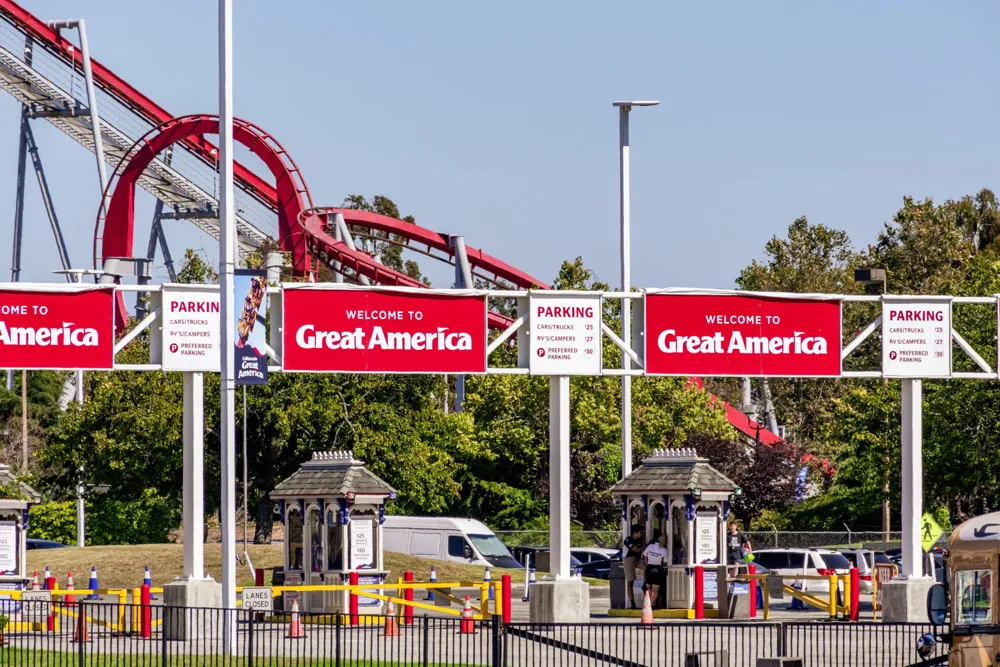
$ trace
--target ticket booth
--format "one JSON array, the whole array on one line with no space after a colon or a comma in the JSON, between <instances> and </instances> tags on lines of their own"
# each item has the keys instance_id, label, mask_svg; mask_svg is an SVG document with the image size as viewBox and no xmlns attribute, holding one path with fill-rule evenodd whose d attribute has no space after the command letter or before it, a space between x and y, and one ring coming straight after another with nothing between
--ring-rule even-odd
<instances>
[{"instance_id":1,"label":"ticket booth","mask_svg":"<svg viewBox=\"0 0 1000 667\"><path fill-rule=\"evenodd\" d=\"M627 477L610 489L622 506L623 531L636 524L645 526L645 539L647 544L664 532L667 536L668 563L666 578L665 602L668 608L691 609L694 601L694 582L689 568L696 564L726 564L725 536L731 498L741 492L736 484L710 465L707 459L699 457L694 449L658 449ZM706 568L705 596L708 607L717 600L715 573Z\"/></svg>"},{"instance_id":2,"label":"ticket booth","mask_svg":"<svg viewBox=\"0 0 1000 667\"><path fill-rule=\"evenodd\" d=\"M28 522L28 510L31 504L40 503L40 495L30 487L17 481L7 465L0 465L0 590L22 590L27 582L26 545ZM4 493L11 490L16 493Z\"/></svg>"},{"instance_id":3,"label":"ticket booth","mask_svg":"<svg viewBox=\"0 0 1000 667\"><path fill-rule=\"evenodd\" d=\"M354 458L352 452L314 452L311 460L277 486L270 496L278 502L285 529L284 554L285 585L337 585L350 583L350 572L359 572L359 584L383 584L386 574L383 558L383 527L386 501L396 497L396 491ZM313 592L285 595L285 608L290 610L292 598L298 597L302 610L319 613L347 613L350 609L348 592ZM381 601L362 597L358 602L362 613L381 614Z\"/></svg>"}]
</instances>

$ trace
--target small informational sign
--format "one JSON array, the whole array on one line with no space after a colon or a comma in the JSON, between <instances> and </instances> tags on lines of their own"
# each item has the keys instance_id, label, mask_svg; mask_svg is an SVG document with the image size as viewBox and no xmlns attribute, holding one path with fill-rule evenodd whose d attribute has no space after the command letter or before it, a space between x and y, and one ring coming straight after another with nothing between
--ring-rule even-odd
<instances>
[{"instance_id":1,"label":"small informational sign","mask_svg":"<svg viewBox=\"0 0 1000 667\"><path fill-rule=\"evenodd\" d=\"M544 375L600 375L602 370L601 339L602 312L600 295L552 296L532 293L530 297L529 335L530 355L529 370L531 374Z\"/></svg>"},{"instance_id":2,"label":"small informational sign","mask_svg":"<svg viewBox=\"0 0 1000 667\"><path fill-rule=\"evenodd\" d=\"M766 580L768 588L768 594L771 599L784 599L784 586L783 577L772 572L770 572Z\"/></svg>"},{"instance_id":3,"label":"small informational sign","mask_svg":"<svg viewBox=\"0 0 1000 667\"><path fill-rule=\"evenodd\" d=\"M749 595L749 582L735 582L730 584L729 591L729 596Z\"/></svg>"},{"instance_id":4,"label":"small informational sign","mask_svg":"<svg viewBox=\"0 0 1000 667\"><path fill-rule=\"evenodd\" d=\"M716 571L705 571L703 577L704 589L703 587L705 601L717 601L718 597L718 580Z\"/></svg>"},{"instance_id":5,"label":"small informational sign","mask_svg":"<svg viewBox=\"0 0 1000 667\"><path fill-rule=\"evenodd\" d=\"M267 587L251 587L242 589L242 608L249 611L270 612L273 608L273 597L272 590Z\"/></svg>"},{"instance_id":6,"label":"small informational sign","mask_svg":"<svg viewBox=\"0 0 1000 667\"><path fill-rule=\"evenodd\" d=\"M3 593L3 591L23 591L24 587L23 583L11 582L2 582L0 585L0 614L17 614L21 613L21 602L18 600L14 600L12 595Z\"/></svg>"},{"instance_id":7,"label":"small informational sign","mask_svg":"<svg viewBox=\"0 0 1000 667\"><path fill-rule=\"evenodd\" d=\"M945 378L951 376L951 302L938 300L924 301L907 299L883 302L882 331L882 368L884 377L905 378Z\"/></svg>"},{"instance_id":8,"label":"small informational sign","mask_svg":"<svg viewBox=\"0 0 1000 667\"><path fill-rule=\"evenodd\" d=\"M17 534L17 526L15 521L0 521L0 574L16 574L17 568L18 545Z\"/></svg>"},{"instance_id":9,"label":"small informational sign","mask_svg":"<svg viewBox=\"0 0 1000 667\"><path fill-rule=\"evenodd\" d=\"M261 385L268 383L268 369L265 336L267 309L266 291L267 287L266 272L262 270L240 269L235 271L234 280L235 311L234 370L235 385Z\"/></svg>"},{"instance_id":10,"label":"small informational sign","mask_svg":"<svg viewBox=\"0 0 1000 667\"><path fill-rule=\"evenodd\" d=\"M349 568L353 570L363 568L372 568L374 564L374 522L370 519L352 519L350 526L350 561Z\"/></svg>"},{"instance_id":11,"label":"small informational sign","mask_svg":"<svg viewBox=\"0 0 1000 667\"><path fill-rule=\"evenodd\" d=\"M928 513L924 513L921 519L921 540L923 551L928 552L934 546L944 531L932 516Z\"/></svg>"},{"instance_id":12,"label":"small informational sign","mask_svg":"<svg viewBox=\"0 0 1000 667\"><path fill-rule=\"evenodd\" d=\"M379 585L384 583L384 575L363 575L358 578L359 585ZM378 606L382 604L381 600L374 598L365 597L360 595L358 602L359 606Z\"/></svg>"},{"instance_id":13,"label":"small informational sign","mask_svg":"<svg viewBox=\"0 0 1000 667\"><path fill-rule=\"evenodd\" d=\"M165 285L162 292L162 366L165 371L217 372L221 370L220 350L220 292L216 289L193 289L180 286Z\"/></svg>"},{"instance_id":14,"label":"small informational sign","mask_svg":"<svg viewBox=\"0 0 1000 667\"><path fill-rule=\"evenodd\" d=\"M47 618L51 612L50 607L52 596L50 591L40 591L25 591L21 593L22 608L21 612L25 620L42 620Z\"/></svg>"},{"instance_id":15,"label":"small informational sign","mask_svg":"<svg viewBox=\"0 0 1000 667\"><path fill-rule=\"evenodd\" d=\"M714 512L697 512L695 528L696 536L696 549L695 554L697 563L704 563L717 560L718 556L718 515Z\"/></svg>"},{"instance_id":16,"label":"small informational sign","mask_svg":"<svg viewBox=\"0 0 1000 667\"><path fill-rule=\"evenodd\" d=\"M301 572L285 572L284 577L284 586L301 586L303 583L303 576Z\"/></svg>"}]
</instances>

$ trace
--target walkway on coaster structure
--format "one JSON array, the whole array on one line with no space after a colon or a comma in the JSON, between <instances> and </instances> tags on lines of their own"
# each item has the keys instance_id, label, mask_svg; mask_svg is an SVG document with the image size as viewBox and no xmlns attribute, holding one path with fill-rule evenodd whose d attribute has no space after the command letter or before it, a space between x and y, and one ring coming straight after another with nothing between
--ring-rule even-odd
<instances>
[{"instance_id":1,"label":"walkway on coaster structure","mask_svg":"<svg viewBox=\"0 0 1000 667\"><path fill-rule=\"evenodd\" d=\"M209 114L176 118L95 59L90 60L99 106L106 159L115 169L116 179L109 180L110 204L98 214L94 248L95 268L100 268L107 257L133 257L135 185L139 185L175 211L174 216L185 219L217 239L219 232L214 184L218 149L203 136L217 132L217 119ZM292 254L293 270L301 276L315 271L311 258L325 255L328 263L336 262L377 284L422 287L418 281L385 267L370 255L351 248L328 232L327 219L341 212L347 224L388 233L401 239L408 248L454 263L448 236L403 221L365 212L338 208L314 209L303 177L286 151L264 131L247 121L238 121L234 130L235 138L262 158L275 178L274 186L238 162L234 164L238 239L243 253L258 247L269 238L277 238L283 250ZM89 150L94 151L79 49L48 25L11 0L0 0L0 87L29 108L31 117L46 120ZM549 288L546 284L482 251L465 246L474 275L494 284L501 281L519 288ZM770 445L782 439L726 403L726 418L740 433ZM489 320L493 328L504 328L511 322L496 314ZM124 324L124 303L118 312L119 324Z\"/></svg>"}]
</instances>

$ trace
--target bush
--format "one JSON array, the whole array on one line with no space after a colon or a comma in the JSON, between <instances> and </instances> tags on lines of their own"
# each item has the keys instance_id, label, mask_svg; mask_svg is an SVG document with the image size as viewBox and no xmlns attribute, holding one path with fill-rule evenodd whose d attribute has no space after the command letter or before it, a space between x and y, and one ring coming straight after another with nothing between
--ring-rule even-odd
<instances>
[{"instance_id":1,"label":"bush","mask_svg":"<svg viewBox=\"0 0 1000 667\"><path fill-rule=\"evenodd\" d=\"M162 543L168 542L169 531L179 525L178 512L171 502L159 496L152 490L147 490L139 501L116 501L97 496L86 501L86 529L88 546L107 545ZM30 509L29 520L29 534L34 538L53 540L67 544L76 544L76 501L45 502Z\"/></svg>"}]
</instances>

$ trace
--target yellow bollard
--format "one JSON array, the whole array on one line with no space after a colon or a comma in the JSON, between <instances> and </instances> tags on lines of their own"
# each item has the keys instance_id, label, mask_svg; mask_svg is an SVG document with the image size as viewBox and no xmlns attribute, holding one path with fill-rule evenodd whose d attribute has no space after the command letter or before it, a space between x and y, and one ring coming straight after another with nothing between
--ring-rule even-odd
<instances>
[{"instance_id":1,"label":"yellow bollard","mask_svg":"<svg viewBox=\"0 0 1000 667\"><path fill-rule=\"evenodd\" d=\"M837 613L837 601L838 579L837 575L829 575L829 596L828 612L831 618L832 619L836 619Z\"/></svg>"},{"instance_id":2,"label":"yellow bollard","mask_svg":"<svg viewBox=\"0 0 1000 667\"><path fill-rule=\"evenodd\" d=\"M503 606L504 602L503 600L502 589L499 592L494 584L494 595L495 601L494 606L495 608L494 613L502 618L503 618L504 610Z\"/></svg>"},{"instance_id":3,"label":"yellow bollard","mask_svg":"<svg viewBox=\"0 0 1000 667\"><path fill-rule=\"evenodd\" d=\"M480 586L480 602L481 614L484 620L488 619L490 615L489 610L489 583L484 582Z\"/></svg>"},{"instance_id":4,"label":"yellow bollard","mask_svg":"<svg viewBox=\"0 0 1000 667\"><path fill-rule=\"evenodd\" d=\"M767 588L767 575L765 574L762 579L758 579L758 585L763 585L762 595L764 606L763 612L765 621L769 621L769 588Z\"/></svg>"},{"instance_id":5,"label":"yellow bollard","mask_svg":"<svg viewBox=\"0 0 1000 667\"><path fill-rule=\"evenodd\" d=\"M850 608L851 588L850 575L843 575L844 588L843 597L843 605L842 610L847 620L850 620Z\"/></svg>"}]
</instances>

